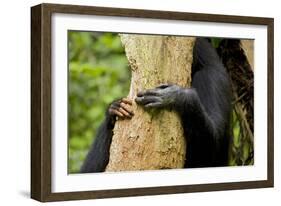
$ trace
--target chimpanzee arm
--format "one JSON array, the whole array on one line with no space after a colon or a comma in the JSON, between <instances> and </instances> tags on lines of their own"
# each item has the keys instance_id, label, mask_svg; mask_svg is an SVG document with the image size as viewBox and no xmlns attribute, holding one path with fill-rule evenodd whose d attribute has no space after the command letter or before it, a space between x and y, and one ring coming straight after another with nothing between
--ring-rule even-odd
<instances>
[{"instance_id":1,"label":"chimpanzee arm","mask_svg":"<svg viewBox=\"0 0 281 206\"><path fill-rule=\"evenodd\" d=\"M208 40L203 38L198 38L195 44L194 51L194 61L192 67L192 88L193 92L192 96L193 102L189 108L189 100L185 101L187 104L184 112L185 118L182 118L186 130L189 146L187 142L187 151L190 156L187 156L187 167L194 167L217 166L226 166L228 159L228 152L230 136L231 104L231 99L232 95L229 76L221 60L218 56L216 51Z\"/></svg>"},{"instance_id":2,"label":"chimpanzee arm","mask_svg":"<svg viewBox=\"0 0 281 206\"><path fill-rule=\"evenodd\" d=\"M80 171L81 173L100 172L104 171L107 164L108 164L109 158L109 150L112 138L112 130L114 126L114 122L113 122L108 114L107 115L104 121L100 127L99 127L96 138L88 154Z\"/></svg>"},{"instance_id":3,"label":"chimpanzee arm","mask_svg":"<svg viewBox=\"0 0 281 206\"><path fill-rule=\"evenodd\" d=\"M144 91L139 93L136 102L146 108L168 108L176 110L181 118L187 143L186 167L197 167L220 166L226 165L228 154L229 128L231 105L231 96L230 83L228 75L215 50L207 39L198 38L194 48L192 71L192 88L183 88L176 85L172 85L166 84L151 90Z\"/></svg>"},{"instance_id":4,"label":"chimpanzee arm","mask_svg":"<svg viewBox=\"0 0 281 206\"><path fill-rule=\"evenodd\" d=\"M112 139L113 134L113 130L116 120L117 115L120 119L125 118L131 118L133 114L132 109L131 111L130 105L132 104L131 100L126 98L122 98L122 99L114 101L107 110L105 119L99 128L96 137L88 154L80 170L81 174L82 173L103 172L108 164L110 147Z\"/></svg>"},{"instance_id":5,"label":"chimpanzee arm","mask_svg":"<svg viewBox=\"0 0 281 206\"><path fill-rule=\"evenodd\" d=\"M221 166L226 165L228 157L229 128L231 105L230 92L228 80L224 75L224 72L217 69L207 68L203 68L207 70L200 70L194 75L191 89L183 89L181 92L181 97L177 99L175 107L181 117L187 141L187 149L186 166L191 167Z\"/></svg>"}]
</instances>

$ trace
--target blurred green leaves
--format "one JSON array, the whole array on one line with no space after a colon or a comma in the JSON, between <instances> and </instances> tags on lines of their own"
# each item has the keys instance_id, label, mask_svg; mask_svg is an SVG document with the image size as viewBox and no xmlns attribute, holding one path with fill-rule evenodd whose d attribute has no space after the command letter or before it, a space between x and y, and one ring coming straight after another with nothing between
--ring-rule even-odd
<instances>
[{"instance_id":1,"label":"blurred green leaves","mask_svg":"<svg viewBox=\"0 0 281 206\"><path fill-rule=\"evenodd\" d=\"M96 134L97 129L103 120L106 109L110 102L116 99L127 95L129 90L130 76L130 72L128 68L128 63L118 34L110 33L94 32L68 31L68 38L69 72L69 82L68 86L69 90L68 101L69 99L68 111L69 153L69 172L72 173L78 172L92 142Z\"/></svg>"}]
</instances>

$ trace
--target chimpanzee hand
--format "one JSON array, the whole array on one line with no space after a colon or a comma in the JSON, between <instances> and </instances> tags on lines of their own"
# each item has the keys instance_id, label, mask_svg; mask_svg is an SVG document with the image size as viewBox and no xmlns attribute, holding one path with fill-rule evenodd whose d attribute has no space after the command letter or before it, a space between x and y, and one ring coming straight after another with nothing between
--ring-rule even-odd
<instances>
[{"instance_id":1,"label":"chimpanzee hand","mask_svg":"<svg viewBox=\"0 0 281 206\"><path fill-rule=\"evenodd\" d=\"M113 102L112 102L108 109L108 113L111 118L115 119L115 117L123 118L127 118L131 119L134 114L131 107L133 101L127 98L122 98L117 100Z\"/></svg>"},{"instance_id":2,"label":"chimpanzee hand","mask_svg":"<svg viewBox=\"0 0 281 206\"><path fill-rule=\"evenodd\" d=\"M137 98L135 99L136 103L145 107L146 108L173 108L179 96L182 89L182 88L176 85L168 84L163 84L153 89L148 90L141 92L137 93Z\"/></svg>"}]
</instances>

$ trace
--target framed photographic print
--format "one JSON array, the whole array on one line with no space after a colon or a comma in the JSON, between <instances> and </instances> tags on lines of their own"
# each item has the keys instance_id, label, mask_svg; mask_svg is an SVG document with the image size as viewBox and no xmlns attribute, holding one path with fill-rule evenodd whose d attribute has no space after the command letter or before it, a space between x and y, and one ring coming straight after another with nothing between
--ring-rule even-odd
<instances>
[{"instance_id":1,"label":"framed photographic print","mask_svg":"<svg viewBox=\"0 0 281 206\"><path fill-rule=\"evenodd\" d=\"M41 4L31 8L31 172L31 197L40 201L54 201L146 195L273 187L273 147L273 19L267 18L159 11L50 4Z\"/></svg>"}]
</instances>

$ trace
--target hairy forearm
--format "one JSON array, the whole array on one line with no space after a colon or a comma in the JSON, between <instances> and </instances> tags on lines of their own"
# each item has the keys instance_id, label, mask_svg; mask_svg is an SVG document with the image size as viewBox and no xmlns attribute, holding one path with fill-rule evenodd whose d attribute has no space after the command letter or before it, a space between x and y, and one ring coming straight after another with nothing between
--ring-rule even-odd
<instances>
[{"instance_id":1,"label":"hairy forearm","mask_svg":"<svg viewBox=\"0 0 281 206\"><path fill-rule=\"evenodd\" d=\"M112 134L112 130L114 127L115 120L112 117L108 116L106 118L100 127L99 127L96 138L93 145L92 146L82 167L81 170L82 173L97 172L103 172L105 169L109 160L109 151L111 143L113 132Z\"/></svg>"},{"instance_id":2,"label":"hairy forearm","mask_svg":"<svg viewBox=\"0 0 281 206\"><path fill-rule=\"evenodd\" d=\"M178 112L182 119L184 128L191 131L196 130L202 130L203 127L210 135L213 135L214 131L213 123L200 101L199 97L197 94L196 89L192 88L189 89L183 88L180 91L177 96L177 100L175 102L175 110Z\"/></svg>"},{"instance_id":3,"label":"hairy forearm","mask_svg":"<svg viewBox=\"0 0 281 206\"><path fill-rule=\"evenodd\" d=\"M182 89L177 99L176 104L176 110L180 115L186 139L187 143L187 149L188 153L185 167L203 167L213 165L215 160L216 152L216 148L215 129L212 121L202 105L195 89Z\"/></svg>"}]
</instances>

